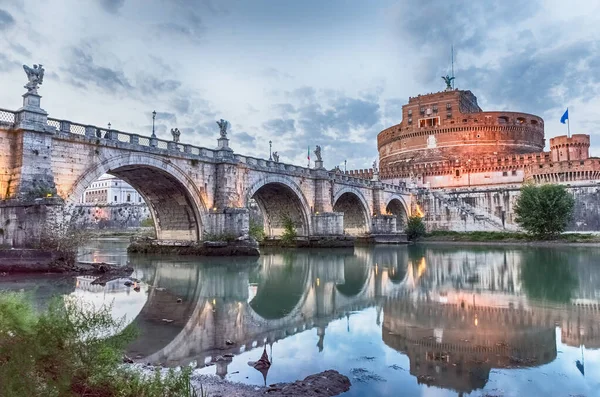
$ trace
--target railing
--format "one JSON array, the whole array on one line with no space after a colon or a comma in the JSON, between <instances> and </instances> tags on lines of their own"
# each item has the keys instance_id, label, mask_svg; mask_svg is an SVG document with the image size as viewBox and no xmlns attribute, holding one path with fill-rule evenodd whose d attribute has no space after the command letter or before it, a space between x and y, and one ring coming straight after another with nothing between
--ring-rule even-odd
<instances>
[{"instance_id":1,"label":"railing","mask_svg":"<svg viewBox=\"0 0 600 397\"><path fill-rule=\"evenodd\" d=\"M155 147L159 149L179 152L207 158L217 158L215 150L182 143L128 133L121 131L76 123L70 121L48 118L47 125L61 132L118 142L147 147ZM256 166L309 175L318 170L305 167L236 154L233 159L250 166ZM329 175L341 182L347 182L367 186L372 186L374 181L346 175L338 175L330 171ZM15 111L0 108L0 124L14 125L17 119ZM383 187L390 190L402 191L407 190L402 187L384 183Z\"/></svg>"},{"instance_id":2,"label":"railing","mask_svg":"<svg viewBox=\"0 0 600 397\"><path fill-rule=\"evenodd\" d=\"M16 113L13 111L8 110L4 109L0 109L0 123L14 124L16 120Z\"/></svg>"}]
</instances>

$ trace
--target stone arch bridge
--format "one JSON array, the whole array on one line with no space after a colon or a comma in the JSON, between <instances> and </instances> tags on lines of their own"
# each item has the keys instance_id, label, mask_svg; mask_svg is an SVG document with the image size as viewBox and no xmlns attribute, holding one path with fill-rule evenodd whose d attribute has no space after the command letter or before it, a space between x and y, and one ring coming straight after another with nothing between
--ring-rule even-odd
<instances>
[{"instance_id":1,"label":"stone arch bridge","mask_svg":"<svg viewBox=\"0 0 600 397\"><path fill-rule=\"evenodd\" d=\"M300 237L395 234L411 211L411 195L406 189L379 181L376 174L370 181L323 169L322 161L317 161L313 169L237 154L230 147L225 133L219 140L217 148L211 149L114 130L49 118L40 105L40 96L28 92L24 96L24 106L16 111L0 110L0 219L5 226L0 236L0 243L23 246L40 234L40 226L49 213L48 208L59 208L62 202L75 203L90 184L103 174L108 173L121 178L138 190L148 204L155 222L158 240L199 241L205 233L243 236L249 232L249 200L255 200L264 215L266 234L273 237L283 234L284 220L292 219Z\"/></svg>"}]
</instances>

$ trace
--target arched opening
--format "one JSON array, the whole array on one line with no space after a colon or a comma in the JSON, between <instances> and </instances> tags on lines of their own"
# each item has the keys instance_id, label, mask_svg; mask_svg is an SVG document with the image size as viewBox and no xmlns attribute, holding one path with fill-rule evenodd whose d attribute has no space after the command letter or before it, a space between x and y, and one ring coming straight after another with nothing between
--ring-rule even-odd
<instances>
[{"instance_id":1,"label":"arched opening","mask_svg":"<svg viewBox=\"0 0 600 397\"><path fill-rule=\"evenodd\" d=\"M360 199L355 193L349 192L345 192L337 199L333 207L333 212L340 212L344 214L343 218L344 232L345 234L354 235L354 236L363 234L368 232L368 221L367 210Z\"/></svg>"},{"instance_id":2,"label":"arched opening","mask_svg":"<svg viewBox=\"0 0 600 397\"><path fill-rule=\"evenodd\" d=\"M149 216L153 219L157 238L163 240L197 241L201 238L202 224L201 216L205 211L201 195L195 188L194 184L183 171L171 164L162 163L150 156L140 163L132 164L130 156L119 156L111 159L88 170L71 186L66 179L64 184L57 187L60 195L66 197L67 201L74 204L78 201L85 201L89 188L100 181L99 188L109 204L114 201L114 196L126 203L127 193L123 191L116 194L112 189L120 189L123 185L139 196L131 201L138 203L147 203L147 209L146 220ZM105 177L109 178L105 181L101 181Z\"/></svg>"},{"instance_id":3,"label":"arched opening","mask_svg":"<svg viewBox=\"0 0 600 397\"><path fill-rule=\"evenodd\" d=\"M277 258L273 263L263 263L263 268L250 276L250 281L256 281L256 293L249 302L250 307L262 318L266 320L273 320L283 318L292 313L302 300L302 298L307 292L306 288L309 271L309 267L304 264L296 263L293 256L271 256L271 258Z\"/></svg>"},{"instance_id":4,"label":"arched opening","mask_svg":"<svg viewBox=\"0 0 600 397\"><path fill-rule=\"evenodd\" d=\"M292 224L298 236L308 236L309 234L307 209L298 195L290 187L282 183L275 182L262 185L250 198L248 205L251 210L255 202L262 215L265 234L270 237L278 237L284 234L287 224Z\"/></svg>"},{"instance_id":5,"label":"arched opening","mask_svg":"<svg viewBox=\"0 0 600 397\"><path fill-rule=\"evenodd\" d=\"M344 283L336 285L337 290L346 297L352 297L358 295L363 289L368 277L368 273L371 268L370 266L354 257L350 258L347 258L344 263Z\"/></svg>"},{"instance_id":6,"label":"arched opening","mask_svg":"<svg viewBox=\"0 0 600 397\"><path fill-rule=\"evenodd\" d=\"M397 230L402 232L405 228L407 223L407 212L405 208L400 199L395 198L390 201L386 207L386 213L395 215L397 220Z\"/></svg>"}]
</instances>

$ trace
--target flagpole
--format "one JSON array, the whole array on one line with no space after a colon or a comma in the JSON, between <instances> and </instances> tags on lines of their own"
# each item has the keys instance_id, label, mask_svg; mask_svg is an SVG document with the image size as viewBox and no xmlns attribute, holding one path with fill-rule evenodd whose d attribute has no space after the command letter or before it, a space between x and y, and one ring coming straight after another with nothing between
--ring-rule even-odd
<instances>
[{"instance_id":1,"label":"flagpole","mask_svg":"<svg viewBox=\"0 0 600 397\"><path fill-rule=\"evenodd\" d=\"M570 135L570 123L569 125L570 114L567 118L568 134L568 138L572 137ZM568 109L567 107L567 111L568 113Z\"/></svg>"}]
</instances>

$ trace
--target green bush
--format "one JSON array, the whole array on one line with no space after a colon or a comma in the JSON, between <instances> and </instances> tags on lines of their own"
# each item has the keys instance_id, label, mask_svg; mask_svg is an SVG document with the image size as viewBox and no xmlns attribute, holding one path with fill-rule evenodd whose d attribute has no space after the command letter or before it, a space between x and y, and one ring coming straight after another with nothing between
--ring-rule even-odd
<instances>
[{"instance_id":1,"label":"green bush","mask_svg":"<svg viewBox=\"0 0 600 397\"><path fill-rule=\"evenodd\" d=\"M407 234L407 238L412 241L417 240L422 237L426 234L426 230L425 225L423 222L422 217L414 215L408 218L407 225L405 232Z\"/></svg>"},{"instance_id":2,"label":"green bush","mask_svg":"<svg viewBox=\"0 0 600 397\"><path fill-rule=\"evenodd\" d=\"M155 226L154 221L152 217L150 217L143 219L141 222L141 227L153 227Z\"/></svg>"},{"instance_id":3,"label":"green bush","mask_svg":"<svg viewBox=\"0 0 600 397\"><path fill-rule=\"evenodd\" d=\"M281 237L281 242L285 245L290 245L294 244L297 237L296 225L292 218L288 215L282 216L282 222L284 227L284 231Z\"/></svg>"},{"instance_id":4,"label":"green bush","mask_svg":"<svg viewBox=\"0 0 600 397\"><path fill-rule=\"evenodd\" d=\"M555 236L563 232L571 218L574 206L574 199L567 191L565 187L561 185L548 184L543 186L526 185L521 188L521 193L515 205L516 222L525 230L529 233L540 238L547 238Z\"/></svg>"},{"instance_id":5,"label":"green bush","mask_svg":"<svg viewBox=\"0 0 600 397\"><path fill-rule=\"evenodd\" d=\"M171 371L164 376L157 370L153 376L146 376L136 371L122 366L123 353L126 345L137 335L131 326L123 328L123 322L113 320L109 306L98 310L75 299L53 299L45 312L37 314L25 295L0 291L0 380L0 396L78 396L82 395L103 397L130 396L158 397L173 396L197 396L190 382L191 368L185 369L179 372Z\"/></svg>"},{"instance_id":6,"label":"green bush","mask_svg":"<svg viewBox=\"0 0 600 397\"><path fill-rule=\"evenodd\" d=\"M263 225L259 224L259 223L252 219L250 219L249 226L249 236L260 242L264 240L266 236Z\"/></svg>"}]
</instances>

